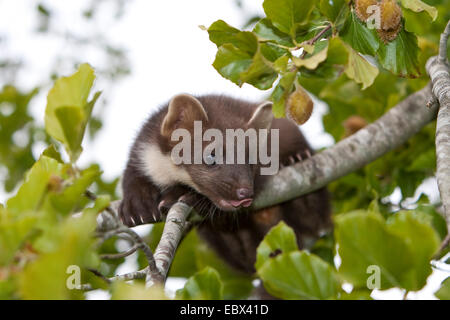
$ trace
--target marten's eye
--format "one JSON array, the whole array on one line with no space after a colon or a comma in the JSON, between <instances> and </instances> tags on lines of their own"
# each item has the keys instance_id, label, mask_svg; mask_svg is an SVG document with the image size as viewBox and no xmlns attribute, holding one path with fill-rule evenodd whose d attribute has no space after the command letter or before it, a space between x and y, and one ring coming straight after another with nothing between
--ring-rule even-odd
<instances>
[{"instance_id":1,"label":"marten's eye","mask_svg":"<svg viewBox=\"0 0 450 320\"><path fill-rule=\"evenodd\" d=\"M214 149L209 155L205 157L205 163L209 166L214 166L216 163L216 159Z\"/></svg>"}]
</instances>

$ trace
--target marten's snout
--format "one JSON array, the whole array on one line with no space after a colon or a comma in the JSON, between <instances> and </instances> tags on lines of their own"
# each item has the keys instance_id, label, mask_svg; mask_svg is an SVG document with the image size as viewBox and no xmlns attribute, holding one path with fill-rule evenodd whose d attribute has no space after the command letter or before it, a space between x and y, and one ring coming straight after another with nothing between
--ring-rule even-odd
<instances>
[{"instance_id":1,"label":"marten's snout","mask_svg":"<svg viewBox=\"0 0 450 320\"><path fill-rule=\"evenodd\" d=\"M236 190L236 194L238 201L230 201L234 207L238 207L242 206L244 207L248 207L252 204L253 200L253 192L251 189L247 188L239 188Z\"/></svg>"},{"instance_id":2,"label":"marten's snout","mask_svg":"<svg viewBox=\"0 0 450 320\"><path fill-rule=\"evenodd\" d=\"M251 189L247 188L238 188L236 191L237 198L240 200L245 199L252 198L253 196L253 191Z\"/></svg>"}]
</instances>

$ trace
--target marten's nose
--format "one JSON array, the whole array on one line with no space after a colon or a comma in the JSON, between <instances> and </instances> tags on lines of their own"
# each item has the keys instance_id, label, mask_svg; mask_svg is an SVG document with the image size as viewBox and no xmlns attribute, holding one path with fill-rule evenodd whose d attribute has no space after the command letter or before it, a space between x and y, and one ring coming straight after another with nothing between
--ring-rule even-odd
<instances>
[{"instance_id":1,"label":"marten's nose","mask_svg":"<svg viewBox=\"0 0 450 320\"><path fill-rule=\"evenodd\" d=\"M240 188L236 190L236 193L239 200L244 199L248 199L253 197L253 191L248 188Z\"/></svg>"}]
</instances>

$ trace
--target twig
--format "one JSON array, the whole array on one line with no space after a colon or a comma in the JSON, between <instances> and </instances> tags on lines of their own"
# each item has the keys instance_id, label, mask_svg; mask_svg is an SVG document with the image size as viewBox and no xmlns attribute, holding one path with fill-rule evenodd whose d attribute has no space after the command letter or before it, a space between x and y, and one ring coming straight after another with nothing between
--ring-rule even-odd
<instances>
[{"instance_id":1,"label":"twig","mask_svg":"<svg viewBox=\"0 0 450 320\"><path fill-rule=\"evenodd\" d=\"M147 268L140 270L108 278L104 276L99 272L98 271L94 272L90 268L89 270L104 280L109 283L111 283L115 281L127 281L139 279L144 279L146 276L147 272ZM84 291L90 291L96 289L90 284L83 284L77 289Z\"/></svg>"},{"instance_id":2,"label":"twig","mask_svg":"<svg viewBox=\"0 0 450 320\"><path fill-rule=\"evenodd\" d=\"M322 30L315 36L311 39L306 42L306 44L311 45L315 44L327 31L331 29L332 25L330 24L327 26ZM303 49L303 51L300 57L302 60L306 55L307 53L305 49ZM294 69L295 71L295 68Z\"/></svg>"},{"instance_id":3,"label":"twig","mask_svg":"<svg viewBox=\"0 0 450 320\"><path fill-rule=\"evenodd\" d=\"M313 44L321 38L327 31L331 29L332 25L330 24L322 30L315 36L311 39L307 41L307 44L311 45Z\"/></svg>"},{"instance_id":4,"label":"twig","mask_svg":"<svg viewBox=\"0 0 450 320\"><path fill-rule=\"evenodd\" d=\"M124 252L113 254L104 254L100 255L101 260L102 259L106 259L110 260L114 259L118 259L126 257L132 254L137 250L139 249L139 245L136 244L128 250Z\"/></svg>"},{"instance_id":5,"label":"twig","mask_svg":"<svg viewBox=\"0 0 450 320\"><path fill-rule=\"evenodd\" d=\"M98 222L98 227L95 235L100 238L100 245L109 238L116 236L124 238L133 244L131 248L125 252L114 254L105 254L100 257L107 259L116 259L125 257L132 254L138 249L143 252L147 260L148 265L146 269L139 271L123 275L119 275L109 279L112 280L130 280L140 278L145 278L146 274L150 274L156 278L160 276L159 268L157 268L155 258L150 248L140 236L133 230L122 224L116 211L110 205L106 215L103 211ZM96 195L88 191L85 194L91 199L97 199ZM89 286L85 286L83 290L90 290ZM117 207L118 203L114 203L114 207Z\"/></svg>"}]
</instances>

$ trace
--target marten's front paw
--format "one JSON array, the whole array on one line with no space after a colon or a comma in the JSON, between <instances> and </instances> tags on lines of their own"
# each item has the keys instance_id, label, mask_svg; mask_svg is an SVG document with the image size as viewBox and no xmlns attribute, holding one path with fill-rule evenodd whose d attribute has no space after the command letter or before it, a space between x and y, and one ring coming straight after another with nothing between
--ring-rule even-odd
<instances>
[{"instance_id":1,"label":"marten's front paw","mask_svg":"<svg viewBox=\"0 0 450 320\"><path fill-rule=\"evenodd\" d=\"M176 202L181 201L187 204L192 206L195 204L196 194L195 192L188 188L183 186L175 186L165 190L161 195L158 206L159 213L164 215L167 214L170 209Z\"/></svg>"},{"instance_id":2,"label":"marten's front paw","mask_svg":"<svg viewBox=\"0 0 450 320\"><path fill-rule=\"evenodd\" d=\"M161 216L156 206L157 202L150 194L146 194L145 190L138 191L136 189L135 192L125 195L123 199L119 208L119 216L123 223L128 226L132 227L138 225L157 222L161 220Z\"/></svg>"}]
</instances>

